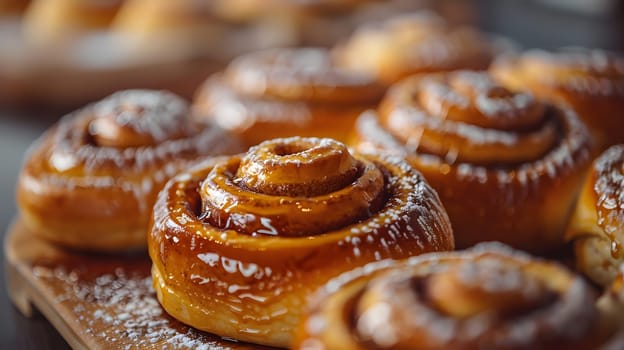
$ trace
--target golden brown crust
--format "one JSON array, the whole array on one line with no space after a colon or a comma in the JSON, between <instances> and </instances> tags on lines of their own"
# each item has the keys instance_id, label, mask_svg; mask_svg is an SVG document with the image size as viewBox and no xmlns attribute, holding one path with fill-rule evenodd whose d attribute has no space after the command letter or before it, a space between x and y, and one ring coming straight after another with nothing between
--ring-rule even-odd
<instances>
[{"instance_id":1,"label":"golden brown crust","mask_svg":"<svg viewBox=\"0 0 624 350\"><path fill-rule=\"evenodd\" d=\"M343 145L334 140L290 138L267 141L252 149L247 154L210 161L172 179L161 193L154 210L154 222L148 238L156 287L162 306L174 317L199 329L235 339L270 345L287 346L298 319L301 307L310 293L333 276L369 262L385 258L402 258L426 252L453 249L453 238L448 218L435 193L414 170L398 158L350 154ZM306 196L274 195L276 187L251 179L273 178L277 184L299 179L297 186ZM241 174L242 169L256 169ZM293 188L289 185L278 190ZM299 169L291 164L301 164Z\"/></svg>"},{"instance_id":2,"label":"golden brown crust","mask_svg":"<svg viewBox=\"0 0 624 350\"><path fill-rule=\"evenodd\" d=\"M217 128L191 119L186 102L172 94L154 91L129 90L115 94L66 117L44 135L29 153L18 181L17 196L20 212L29 228L39 235L56 243L75 248L107 251L145 248L145 234L152 206L160 189L170 177L202 156L233 153L241 149L237 142Z\"/></svg>"},{"instance_id":3,"label":"golden brown crust","mask_svg":"<svg viewBox=\"0 0 624 350\"><path fill-rule=\"evenodd\" d=\"M302 49L277 49L258 52L242 56L234 60L223 73L212 77L199 89L195 103L195 110L224 128L240 135L249 146L267 139L291 136L306 136L329 137L344 141L356 118L363 110L373 107L379 101L385 89L373 79L367 75L337 68L326 50L322 49L306 48Z\"/></svg>"},{"instance_id":4,"label":"golden brown crust","mask_svg":"<svg viewBox=\"0 0 624 350\"><path fill-rule=\"evenodd\" d=\"M372 74L387 83L392 83L413 74L449 71L460 69L486 69L496 54L503 49L488 37L471 28L454 28L445 23L443 19L432 13L423 11L406 15L401 15L382 21L366 25L358 30L341 46L336 49L337 62L342 66Z\"/></svg>"},{"instance_id":5,"label":"golden brown crust","mask_svg":"<svg viewBox=\"0 0 624 350\"><path fill-rule=\"evenodd\" d=\"M451 218L458 247L467 247L481 241L496 240L530 251L545 251L562 243L564 230L584 172L589 160L588 133L571 110L543 104L529 94L512 92L502 87L483 72L458 71L450 73L409 78L394 86L381 104L379 114L365 113L358 121L356 143L360 150L381 150L401 154L422 173L438 192Z\"/></svg>"},{"instance_id":6,"label":"golden brown crust","mask_svg":"<svg viewBox=\"0 0 624 350\"><path fill-rule=\"evenodd\" d=\"M613 333L612 325L595 307L595 299L591 287L580 278L559 265L534 258L500 244L486 243L466 251L443 253L427 254L401 261L388 261L376 262L353 270L333 279L316 293L301 324L294 345L295 349L498 349L588 349L604 343Z\"/></svg>"},{"instance_id":7,"label":"golden brown crust","mask_svg":"<svg viewBox=\"0 0 624 350\"><path fill-rule=\"evenodd\" d=\"M567 238L575 241L575 249L578 268L595 282L603 286L609 285L617 275L619 266L624 262L624 253L622 245L624 241L624 146L619 145L611 147L595 160L587 177L567 232Z\"/></svg>"},{"instance_id":8,"label":"golden brown crust","mask_svg":"<svg viewBox=\"0 0 624 350\"><path fill-rule=\"evenodd\" d=\"M616 112L624 108L624 58L600 50L578 49L570 49L551 52L536 50L528 51L519 56L508 56L496 61L492 68L492 73L505 84L515 89L531 90L537 97L567 104L574 108L579 116L591 131L597 152L601 151L612 145L624 142L624 136L620 131L624 126L624 120Z\"/></svg>"}]
</instances>

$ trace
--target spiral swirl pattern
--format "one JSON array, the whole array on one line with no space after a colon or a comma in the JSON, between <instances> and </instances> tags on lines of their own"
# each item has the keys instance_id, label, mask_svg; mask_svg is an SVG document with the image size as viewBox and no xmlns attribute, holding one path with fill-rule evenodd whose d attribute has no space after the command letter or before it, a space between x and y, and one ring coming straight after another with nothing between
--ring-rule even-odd
<instances>
[{"instance_id":1,"label":"spiral swirl pattern","mask_svg":"<svg viewBox=\"0 0 624 350\"><path fill-rule=\"evenodd\" d=\"M144 247L144 231L147 226L152 205L159 190L170 177L193 161L203 156L222 153L231 153L241 149L237 142L210 125L191 119L186 101L169 93L153 91L130 90L115 94L64 118L52 129L46 133L30 153L22 171L18 187L18 200L22 213L31 229L49 239L62 244L85 249L110 250ZM101 239L85 240L85 236L89 231Z\"/></svg>"},{"instance_id":2,"label":"spiral swirl pattern","mask_svg":"<svg viewBox=\"0 0 624 350\"><path fill-rule=\"evenodd\" d=\"M377 103L383 95L384 88L369 75L337 67L328 51L314 48L276 49L248 54L235 59L222 74L218 74L208 79L198 93L194 108L202 115L215 121L219 125L240 135L250 145L254 145L261 141L276 137L299 136L323 136L344 140L358 114Z\"/></svg>"},{"instance_id":3,"label":"spiral swirl pattern","mask_svg":"<svg viewBox=\"0 0 624 350\"><path fill-rule=\"evenodd\" d=\"M624 124L613 112L624 107L624 58L605 51L582 49L565 49L554 52L533 50L516 57L512 56L504 57L496 61L491 70L494 75L508 86L518 89L528 89L538 97L572 106L589 128L593 135L596 150L601 151L611 145L624 142L624 138L619 131Z\"/></svg>"},{"instance_id":4,"label":"spiral swirl pattern","mask_svg":"<svg viewBox=\"0 0 624 350\"><path fill-rule=\"evenodd\" d=\"M612 330L602 324L602 314L596 309L591 287L561 266L533 258L499 244L487 243L463 252L428 254L401 261L388 261L373 263L346 273L331 281L315 295L299 333L295 349L474 349L485 348L508 349L548 349L554 347L570 349L594 348L605 341Z\"/></svg>"},{"instance_id":5,"label":"spiral swirl pattern","mask_svg":"<svg viewBox=\"0 0 624 350\"><path fill-rule=\"evenodd\" d=\"M386 257L401 258L426 252L453 249L453 240L450 225L436 194L412 168L398 159L352 153L342 144L331 139L289 138L263 142L243 155L215 159L173 179L161 194L154 212L154 222L149 238L150 255L154 263L153 274L161 303L175 317L202 330L237 339L271 345L287 346L298 319L301 304L313 290L333 276L357 266ZM250 297L255 302L245 303ZM180 309L191 310L181 314Z\"/></svg>"},{"instance_id":6,"label":"spiral swirl pattern","mask_svg":"<svg viewBox=\"0 0 624 350\"><path fill-rule=\"evenodd\" d=\"M450 73L411 77L397 84L391 89L380 105L378 113L365 113L357 123L357 144L360 150L384 150L404 155L413 166L423 173L432 186L437 189L453 223L458 246L467 247L481 241L499 240L517 247L532 250L543 250L561 243L564 229L583 170L589 160L589 145L587 132L572 111L549 105L535 99L531 94L512 91L500 85L485 72L458 71ZM536 217L537 208L544 208L544 212Z\"/></svg>"},{"instance_id":7,"label":"spiral swirl pattern","mask_svg":"<svg viewBox=\"0 0 624 350\"><path fill-rule=\"evenodd\" d=\"M624 96L624 60L614 54L599 50L577 49L566 49L555 52L550 52L538 50L529 51L518 57L512 58L508 57L502 59L493 70L501 74L501 78L507 77L512 80L512 75L521 74L524 79L537 82L542 85L548 86L553 89L560 89L593 95L613 95ZM515 64L518 72L505 72L506 65Z\"/></svg>"},{"instance_id":8,"label":"spiral swirl pattern","mask_svg":"<svg viewBox=\"0 0 624 350\"><path fill-rule=\"evenodd\" d=\"M285 236L301 236L330 231L358 221L378 211L383 203L384 191L383 173L371 162L365 159L354 159L345 146L331 139L313 140L287 139L278 144L264 143L251 149L242 159L215 166L206 178L201 187L202 202L207 221L213 226L253 234L268 231L257 217L280 227L279 234ZM300 207L306 214L304 220L292 209Z\"/></svg>"},{"instance_id":9,"label":"spiral swirl pattern","mask_svg":"<svg viewBox=\"0 0 624 350\"><path fill-rule=\"evenodd\" d=\"M407 83L395 90L385 99L380 109L380 121L393 134L406 141L413 135L422 133L417 148L423 152L435 154L441 157L452 156L457 162L468 162L474 164L510 164L537 159L550 150L556 142L558 128L545 111L545 106L526 93L514 93L497 84L486 75L477 72L463 71L450 75L424 78Z\"/></svg>"}]
</instances>

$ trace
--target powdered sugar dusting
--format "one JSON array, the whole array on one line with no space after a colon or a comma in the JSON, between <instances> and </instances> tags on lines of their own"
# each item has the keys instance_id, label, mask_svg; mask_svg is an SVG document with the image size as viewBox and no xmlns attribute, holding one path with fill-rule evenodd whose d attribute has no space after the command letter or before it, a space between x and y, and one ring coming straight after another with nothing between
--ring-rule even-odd
<instances>
[{"instance_id":1,"label":"powdered sugar dusting","mask_svg":"<svg viewBox=\"0 0 624 350\"><path fill-rule=\"evenodd\" d=\"M465 71L457 71L452 73L411 77L393 86L383 101L380 108L380 123L392 134L401 140L408 148L443 156L446 152L456 155L450 159L477 164L507 164L533 160L548 152L557 143L558 133L557 117L553 117L554 112L529 94L511 91L497 83L485 72Z\"/></svg>"},{"instance_id":2,"label":"powdered sugar dusting","mask_svg":"<svg viewBox=\"0 0 624 350\"><path fill-rule=\"evenodd\" d=\"M556 145L539 159L524 163L506 166L498 164L493 166L473 164L459 161L449 164L445 158L446 154L440 155L426 153L422 151L410 152L407 146L380 124L378 115L373 112L367 112L358 119L356 129L360 138L358 142L358 149L368 152L381 150L411 159L416 158L416 162L432 168L437 167L443 169L446 164L453 165L456 169L453 173L459 181L467 181L484 184L495 180L499 187L513 189L516 183L522 184L521 189L536 187L540 178L545 178L555 179L572 173L583 164L587 164L590 160L588 131L571 110L562 108L556 115L561 126L563 135ZM442 121L416 114L411 111L406 110L393 112L398 115L410 113L409 118L413 118L427 125L439 123ZM483 133L481 128L474 128L479 131L474 135L464 127L465 134L479 142L488 139L488 133ZM518 193L508 197L508 206L514 206L520 197L527 194ZM497 137L493 137L499 143L502 139Z\"/></svg>"},{"instance_id":3,"label":"powdered sugar dusting","mask_svg":"<svg viewBox=\"0 0 624 350\"><path fill-rule=\"evenodd\" d=\"M353 330L359 338L398 347L401 342L410 342L417 333L418 340L430 344L437 344L440 348L463 346L470 348L533 348L543 344L574 344L583 339L591 336L598 313L594 306L591 288L582 280L556 264L533 258L499 243L485 243L464 251L420 255L404 261L386 260L369 264L341 275L332 280L314 297L311 317L321 314L329 298L354 284L362 286L360 290L349 292L357 296L353 302L358 306L358 300L367 300L357 308L348 308L350 315L356 322ZM477 267L481 262L503 273L510 273L510 280L490 282L487 289L522 291L526 286L517 279L526 279L543 287L532 292L546 293L546 302L531 305L531 310L518 316L494 315L490 313L481 313L471 317L457 318L440 311L422 293L433 276L454 271L457 266ZM475 275L471 273L461 277L470 281ZM322 329L315 333L309 332L312 337L318 336ZM557 283L552 283L553 275L557 275ZM368 331L374 323L374 332ZM555 297L551 298L549 293L554 293Z\"/></svg>"},{"instance_id":4,"label":"powdered sugar dusting","mask_svg":"<svg viewBox=\"0 0 624 350\"><path fill-rule=\"evenodd\" d=\"M118 127L130 127L137 133L150 135L157 142L161 142L167 139L170 134L184 127L188 107L186 102L175 95L169 93L146 90L127 90L116 93L97 103L92 106L92 111L95 121L99 118L112 118ZM90 123L89 128L95 125Z\"/></svg>"},{"instance_id":5,"label":"powdered sugar dusting","mask_svg":"<svg viewBox=\"0 0 624 350\"><path fill-rule=\"evenodd\" d=\"M520 57L523 73L536 80L552 86L559 87L570 91L597 96L624 96L624 58L613 53L595 49L568 48L555 52L550 52L539 50L532 50L527 52Z\"/></svg>"},{"instance_id":6,"label":"powdered sugar dusting","mask_svg":"<svg viewBox=\"0 0 624 350\"><path fill-rule=\"evenodd\" d=\"M360 264L389 257L402 258L427 252L453 249L454 245L449 219L437 195L418 173L400 157L385 156L353 153L353 157L360 160L380 174L381 195L374 210L369 206L365 215L337 227L325 228L322 221L318 233L307 230L300 236L253 234L237 229L226 228L232 224L225 222L226 229L206 220L203 211L208 200L219 200L218 196L204 191L203 185L214 170L232 164L229 174L237 173L241 156L225 158L217 162L194 168L184 180L180 175L173 179L161 193L154 212L154 224L149 237L150 242L161 246L153 258L163 284L172 288L184 288L192 303L198 305L213 305L208 311L226 313L235 322L245 319L245 329L237 328L233 331L246 337L253 332L274 336L294 328L302 311L299 306L303 305L307 296L331 277ZM235 202L252 201L254 205L271 199L270 205L264 206L274 212L285 208L300 210L296 203L311 201L315 205L327 207L327 203L313 197L287 197L262 194L246 195L240 188ZM174 250L196 257L182 262L172 259L169 253ZM328 201L340 196L344 188L321 197ZM193 281L188 285L174 285L175 281L188 280L189 275ZM364 170L350 186L365 178L369 172ZM222 180L214 179L215 188L225 188ZM259 223L266 214L254 215L254 223ZM284 229L272 219L270 225L279 231ZM202 207L193 210L188 204L200 202ZM292 219L299 220L306 217L305 211L303 215L291 215ZM240 205L241 213L249 214L246 206ZM226 203L229 215L235 210ZM179 236L179 244L173 241L172 236ZM191 245L191 237L196 237L196 245ZM253 259L246 256L251 251L255 252ZM220 324L207 324L215 330ZM322 145L330 141L314 140ZM279 310L277 315L271 308Z\"/></svg>"},{"instance_id":7,"label":"powdered sugar dusting","mask_svg":"<svg viewBox=\"0 0 624 350\"><path fill-rule=\"evenodd\" d=\"M180 323L167 315L160 306L156 298L149 273L149 262L148 258L137 259L131 258L126 261L106 264L105 259L86 262L87 266L79 263L76 267L62 265L54 267L42 266L33 266L33 273L44 285L52 290L56 299L74 320L78 320L82 331L97 344L106 344L106 348L133 349L247 349L253 347L240 343L235 343L195 330Z\"/></svg>"},{"instance_id":8,"label":"powdered sugar dusting","mask_svg":"<svg viewBox=\"0 0 624 350\"><path fill-rule=\"evenodd\" d=\"M380 160L392 169L387 180L390 197L382 210L368 219L355 224L348 228L354 234L346 238L343 244L348 244L359 252L359 245L365 243L378 249L387 256L391 256L395 254L404 255L409 252L402 250L407 249L413 254L432 249L436 250L451 244L449 234L451 230L447 215L436 193L424 180L421 175L403 161L400 157L384 156ZM397 242L406 242L401 245ZM387 232L387 236L381 232Z\"/></svg>"},{"instance_id":9,"label":"powdered sugar dusting","mask_svg":"<svg viewBox=\"0 0 624 350\"><path fill-rule=\"evenodd\" d=\"M223 133L221 129L199 123L186 134L169 140L165 138L171 126L168 121L174 122L179 129L180 118L188 119L189 115L184 101L172 95L155 92L133 91L116 94L103 101L87 107L65 117L53 128L43 135L26 162L23 175L30 190L39 191L42 187L49 186L58 189L76 190L80 189L109 190L119 191L127 194L130 199L134 198L139 212L147 215L155 194L166 181L182 168L203 156L229 153L238 151L240 146L233 140ZM102 113L114 113L120 103L130 104L134 101L139 104L141 112L149 114L148 119L141 116L130 118L127 123L139 123L135 126L151 134L158 142L154 145L121 148L99 146L90 141L89 124Z\"/></svg>"}]
</instances>

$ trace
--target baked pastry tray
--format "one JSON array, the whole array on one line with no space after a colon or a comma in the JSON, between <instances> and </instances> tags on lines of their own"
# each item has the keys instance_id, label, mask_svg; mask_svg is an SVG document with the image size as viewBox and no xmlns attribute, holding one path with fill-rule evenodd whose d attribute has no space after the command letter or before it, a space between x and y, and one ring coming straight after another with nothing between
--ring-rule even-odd
<instances>
[{"instance_id":1,"label":"baked pastry tray","mask_svg":"<svg viewBox=\"0 0 624 350\"><path fill-rule=\"evenodd\" d=\"M265 347L226 340L191 328L168 316L159 304L152 286L150 274L151 263L146 252L119 256L109 255L87 254L64 250L38 238L16 218L5 236L5 254L9 295L16 306L24 315L30 316L34 306L44 315L74 349L271 349Z\"/></svg>"}]
</instances>

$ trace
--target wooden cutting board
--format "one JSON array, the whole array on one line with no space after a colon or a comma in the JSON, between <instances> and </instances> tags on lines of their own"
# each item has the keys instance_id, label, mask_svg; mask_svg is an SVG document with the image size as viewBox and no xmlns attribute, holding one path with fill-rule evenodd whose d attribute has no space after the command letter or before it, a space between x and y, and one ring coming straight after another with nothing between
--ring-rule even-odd
<instances>
[{"instance_id":1,"label":"wooden cutting board","mask_svg":"<svg viewBox=\"0 0 624 350\"><path fill-rule=\"evenodd\" d=\"M145 252L131 255L101 255L63 250L34 236L18 219L10 227L5 239L5 250L8 286L10 297L19 310L27 316L32 315L32 307L38 308L74 349L237 349L270 349L265 347L225 340L216 336L195 330L168 316L160 306L153 291L150 273L151 262Z\"/></svg>"}]
</instances>

